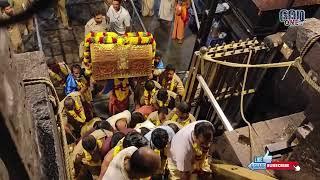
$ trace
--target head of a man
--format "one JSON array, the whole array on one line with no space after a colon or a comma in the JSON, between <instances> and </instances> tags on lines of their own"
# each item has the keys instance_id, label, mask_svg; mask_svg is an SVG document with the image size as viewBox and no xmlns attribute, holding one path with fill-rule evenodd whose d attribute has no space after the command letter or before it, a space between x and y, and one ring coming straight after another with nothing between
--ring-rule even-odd
<instances>
[{"instance_id":1,"label":"head of a man","mask_svg":"<svg viewBox=\"0 0 320 180\"><path fill-rule=\"evenodd\" d=\"M55 71L59 69L59 65L56 58L48 58L46 62L47 66L52 70Z\"/></svg>"},{"instance_id":2,"label":"head of a man","mask_svg":"<svg viewBox=\"0 0 320 180\"><path fill-rule=\"evenodd\" d=\"M94 123L93 127L95 128L93 129L99 130L97 129L102 129L113 132L114 130L110 123L104 120L100 121L98 121Z\"/></svg>"},{"instance_id":3,"label":"head of a man","mask_svg":"<svg viewBox=\"0 0 320 180\"><path fill-rule=\"evenodd\" d=\"M165 69L165 73L166 77L168 80L172 80L174 76L176 70L174 66L172 64L168 64Z\"/></svg>"},{"instance_id":4,"label":"head of a man","mask_svg":"<svg viewBox=\"0 0 320 180\"><path fill-rule=\"evenodd\" d=\"M78 80L80 78L81 74L81 66L77 64L75 64L71 66L71 71L74 78Z\"/></svg>"},{"instance_id":5,"label":"head of a man","mask_svg":"<svg viewBox=\"0 0 320 180\"><path fill-rule=\"evenodd\" d=\"M150 94L152 91L155 87L155 85L153 81L152 80L148 80L147 82L146 80L145 86L145 90L147 90Z\"/></svg>"},{"instance_id":6,"label":"head of a man","mask_svg":"<svg viewBox=\"0 0 320 180\"><path fill-rule=\"evenodd\" d=\"M178 119L182 121L185 120L189 117L190 110L191 110L189 105L186 102L182 101L183 102L179 102L176 106L176 115L180 118Z\"/></svg>"},{"instance_id":7,"label":"head of a man","mask_svg":"<svg viewBox=\"0 0 320 180\"><path fill-rule=\"evenodd\" d=\"M160 107L158 111L158 115L160 122L164 122L165 121L168 114L168 108L166 107Z\"/></svg>"},{"instance_id":8,"label":"head of a man","mask_svg":"<svg viewBox=\"0 0 320 180\"><path fill-rule=\"evenodd\" d=\"M84 137L82 140L82 147L88 152L92 155L93 155L99 151L95 137L92 135L91 135Z\"/></svg>"},{"instance_id":9,"label":"head of a man","mask_svg":"<svg viewBox=\"0 0 320 180\"><path fill-rule=\"evenodd\" d=\"M215 132L215 130L213 126L210 122L200 122L195 125L195 126L193 134L194 136L194 140L197 145L201 148L202 152L207 153L209 150L210 146L212 143Z\"/></svg>"},{"instance_id":10,"label":"head of a man","mask_svg":"<svg viewBox=\"0 0 320 180\"><path fill-rule=\"evenodd\" d=\"M123 148L128 148L126 147L134 146L138 148L143 147L148 145L148 140L141 134L135 131L131 131L133 132L129 132L125 137L123 141Z\"/></svg>"},{"instance_id":11,"label":"head of a man","mask_svg":"<svg viewBox=\"0 0 320 180\"><path fill-rule=\"evenodd\" d=\"M125 134L121 132L116 132L112 135L110 145L111 148L114 148L121 139L125 137Z\"/></svg>"},{"instance_id":12,"label":"head of a man","mask_svg":"<svg viewBox=\"0 0 320 180\"><path fill-rule=\"evenodd\" d=\"M75 109L75 103L74 99L73 99L70 97L66 97L65 101L64 102L64 106L66 110L70 111Z\"/></svg>"},{"instance_id":13,"label":"head of a man","mask_svg":"<svg viewBox=\"0 0 320 180\"><path fill-rule=\"evenodd\" d=\"M125 118L120 118L122 119L118 119L115 124L116 129L119 131L125 131L123 130L127 129L128 125L127 123L127 119Z\"/></svg>"},{"instance_id":14,"label":"head of a man","mask_svg":"<svg viewBox=\"0 0 320 180\"><path fill-rule=\"evenodd\" d=\"M167 125L176 133L181 129L174 123L171 123Z\"/></svg>"},{"instance_id":15,"label":"head of a man","mask_svg":"<svg viewBox=\"0 0 320 180\"><path fill-rule=\"evenodd\" d=\"M101 24L103 22L104 18L103 19L104 12L100 10L96 10L95 12L94 10L93 17L94 19L97 24Z\"/></svg>"},{"instance_id":16,"label":"head of a man","mask_svg":"<svg viewBox=\"0 0 320 180\"><path fill-rule=\"evenodd\" d=\"M164 149L167 145L169 141L169 136L166 130L165 130L161 128L157 128L153 130L151 134L151 140L153 145L156 149L160 150Z\"/></svg>"},{"instance_id":17,"label":"head of a man","mask_svg":"<svg viewBox=\"0 0 320 180\"><path fill-rule=\"evenodd\" d=\"M131 118L131 122L130 120L129 127L131 128L135 128L136 125L140 123L142 123L146 120L145 119L142 113L138 112L133 112Z\"/></svg>"},{"instance_id":18,"label":"head of a man","mask_svg":"<svg viewBox=\"0 0 320 180\"><path fill-rule=\"evenodd\" d=\"M150 133L150 129L149 129L145 127L141 127L140 129L141 133L143 136L147 134L149 131Z\"/></svg>"},{"instance_id":19,"label":"head of a man","mask_svg":"<svg viewBox=\"0 0 320 180\"><path fill-rule=\"evenodd\" d=\"M120 9L122 0L113 0L112 5L115 11L119 11Z\"/></svg>"},{"instance_id":20,"label":"head of a man","mask_svg":"<svg viewBox=\"0 0 320 180\"><path fill-rule=\"evenodd\" d=\"M14 14L14 11L12 6L10 4L6 4L6 5L3 9L3 11L6 15L11 16L15 15Z\"/></svg>"},{"instance_id":21,"label":"head of a man","mask_svg":"<svg viewBox=\"0 0 320 180\"><path fill-rule=\"evenodd\" d=\"M154 64L156 68L162 58L162 53L158 50L157 50L155 55Z\"/></svg>"},{"instance_id":22,"label":"head of a man","mask_svg":"<svg viewBox=\"0 0 320 180\"><path fill-rule=\"evenodd\" d=\"M160 168L161 164L161 160L159 155L157 154L151 149L147 147L141 147L133 153L128 161L125 165L128 175L130 179L134 179L145 178L150 176L156 173L156 171Z\"/></svg>"},{"instance_id":23,"label":"head of a man","mask_svg":"<svg viewBox=\"0 0 320 180\"><path fill-rule=\"evenodd\" d=\"M166 89L163 88L159 90L157 94L157 99L164 102L167 101L168 97L168 93Z\"/></svg>"}]
</instances>

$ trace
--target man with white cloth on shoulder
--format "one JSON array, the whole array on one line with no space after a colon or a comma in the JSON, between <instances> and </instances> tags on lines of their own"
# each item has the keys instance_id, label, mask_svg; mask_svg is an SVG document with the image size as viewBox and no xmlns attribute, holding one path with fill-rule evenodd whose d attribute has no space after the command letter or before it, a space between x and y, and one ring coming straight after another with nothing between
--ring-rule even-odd
<instances>
[{"instance_id":1,"label":"man with white cloth on shoulder","mask_svg":"<svg viewBox=\"0 0 320 180\"><path fill-rule=\"evenodd\" d=\"M111 28L111 30L121 35L124 35L125 33L130 31L130 24L131 18L129 12L122 6L121 5L122 0L113 0L112 4L107 12L107 16L109 20Z\"/></svg>"},{"instance_id":2,"label":"man with white cloth on shoulder","mask_svg":"<svg viewBox=\"0 0 320 180\"><path fill-rule=\"evenodd\" d=\"M189 124L180 130L173 138L171 144L170 151L168 159L168 168L170 173L169 178L171 180L189 179L193 179L197 177L197 179L211 179L211 169L209 163L209 149L212 143L215 132L215 130L211 122L205 120L201 120Z\"/></svg>"},{"instance_id":3,"label":"man with white cloth on shoulder","mask_svg":"<svg viewBox=\"0 0 320 180\"><path fill-rule=\"evenodd\" d=\"M111 162L107 170L102 179L103 180L128 180L144 178L148 177L155 173L160 167L160 156L156 154L153 150L147 147L142 147L138 149L137 147L131 146L119 152L116 156Z\"/></svg>"}]
</instances>

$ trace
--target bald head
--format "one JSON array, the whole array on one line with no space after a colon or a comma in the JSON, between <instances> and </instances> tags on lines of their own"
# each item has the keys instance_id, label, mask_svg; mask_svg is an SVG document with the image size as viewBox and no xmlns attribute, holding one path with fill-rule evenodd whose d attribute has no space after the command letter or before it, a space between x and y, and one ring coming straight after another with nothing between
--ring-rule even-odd
<instances>
[{"instance_id":1,"label":"bald head","mask_svg":"<svg viewBox=\"0 0 320 180\"><path fill-rule=\"evenodd\" d=\"M144 178L156 173L156 171L160 168L161 164L161 160L159 155L157 154L151 149L147 147L141 147L133 153L130 159L130 173L129 171L130 178Z\"/></svg>"}]
</instances>

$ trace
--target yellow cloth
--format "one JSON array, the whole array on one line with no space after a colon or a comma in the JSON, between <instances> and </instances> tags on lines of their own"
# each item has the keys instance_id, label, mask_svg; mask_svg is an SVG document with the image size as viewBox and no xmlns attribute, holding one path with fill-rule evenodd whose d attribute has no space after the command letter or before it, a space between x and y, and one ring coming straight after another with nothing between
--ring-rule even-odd
<instances>
[{"instance_id":1,"label":"yellow cloth","mask_svg":"<svg viewBox=\"0 0 320 180\"><path fill-rule=\"evenodd\" d=\"M87 102L89 103L92 102L92 95L90 90L88 86L87 85L87 80L83 77L81 77L80 80L77 80L77 84L79 88L80 89L87 88L86 91L85 90L82 94L83 99Z\"/></svg>"},{"instance_id":2,"label":"yellow cloth","mask_svg":"<svg viewBox=\"0 0 320 180\"><path fill-rule=\"evenodd\" d=\"M114 148L113 157L115 157L123 148L123 142L124 138L122 138L117 144Z\"/></svg>"},{"instance_id":3,"label":"yellow cloth","mask_svg":"<svg viewBox=\"0 0 320 180\"><path fill-rule=\"evenodd\" d=\"M152 104L152 100L156 93L156 89L154 88L151 92L150 94L145 88L144 93L144 101L145 105L151 105Z\"/></svg>"},{"instance_id":4,"label":"yellow cloth","mask_svg":"<svg viewBox=\"0 0 320 180\"><path fill-rule=\"evenodd\" d=\"M67 0L58 0L57 8L56 8L58 16L60 16L64 27L68 27L69 25L68 21L69 21L67 14L66 7L65 9L66 1Z\"/></svg>"},{"instance_id":5,"label":"yellow cloth","mask_svg":"<svg viewBox=\"0 0 320 180\"><path fill-rule=\"evenodd\" d=\"M126 99L129 95L129 83L128 78L126 78L122 81L118 80L120 79L115 79L114 82L114 87L115 95L117 99L117 100L122 101Z\"/></svg>"},{"instance_id":6,"label":"yellow cloth","mask_svg":"<svg viewBox=\"0 0 320 180\"><path fill-rule=\"evenodd\" d=\"M48 70L51 81L53 81L54 85L61 86L65 85L60 83L62 82L61 81L67 77L70 72L70 71L67 65L63 62L64 63L60 62L62 63L58 63L59 67L60 73L56 73L54 72L49 68Z\"/></svg>"},{"instance_id":7,"label":"yellow cloth","mask_svg":"<svg viewBox=\"0 0 320 180\"><path fill-rule=\"evenodd\" d=\"M68 116L79 122L84 123L86 120L86 118L84 110L82 106L80 97L78 96L70 96L74 101L75 102L75 106L74 110L72 110L66 111L67 116Z\"/></svg>"},{"instance_id":8,"label":"yellow cloth","mask_svg":"<svg viewBox=\"0 0 320 180\"><path fill-rule=\"evenodd\" d=\"M81 133L80 133L82 137L86 132L87 132L92 129L94 124L96 124L94 123L102 120L98 117L97 117L95 118L94 118L85 124L81 129Z\"/></svg>"},{"instance_id":9,"label":"yellow cloth","mask_svg":"<svg viewBox=\"0 0 320 180\"><path fill-rule=\"evenodd\" d=\"M83 163L90 166L100 166L101 164L101 160L100 160L96 162L97 161L92 161L92 157L91 154L84 149L83 148L84 158L82 160ZM99 139L99 140L96 141L99 149L101 149L103 142L103 141Z\"/></svg>"},{"instance_id":10,"label":"yellow cloth","mask_svg":"<svg viewBox=\"0 0 320 180\"><path fill-rule=\"evenodd\" d=\"M182 126L184 127L185 126L193 122L190 118L189 116L186 120L180 121L178 115L176 114L175 113L171 119L171 121L174 121L178 123Z\"/></svg>"}]
</instances>

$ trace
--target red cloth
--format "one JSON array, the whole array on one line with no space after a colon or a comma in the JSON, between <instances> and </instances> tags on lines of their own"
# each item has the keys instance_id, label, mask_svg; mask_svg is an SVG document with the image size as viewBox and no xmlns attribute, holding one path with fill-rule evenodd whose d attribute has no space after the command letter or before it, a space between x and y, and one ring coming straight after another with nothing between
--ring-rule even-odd
<instances>
[{"instance_id":1,"label":"red cloth","mask_svg":"<svg viewBox=\"0 0 320 180\"><path fill-rule=\"evenodd\" d=\"M143 106L135 110L137 111L134 112L140 112L144 117L148 117L149 115L150 114L156 110L153 106L149 106L145 105L146 106Z\"/></svg>"},{"instance_id":2,"label":"red cloth","mask_svg":"<svg viewBox=\"0 0 320 180\"><path fill-rule=\"evenodd\" d=\"M108 104L109 110L109 114L110 112L113 116L114 115L118 113L122 112L128 109L129 103L129 98L126 98L126 99L122 101L118 101L118 100L114 94L112 93L111 93L109 101L109 106Z\"/></svg>"}]
</instances>

